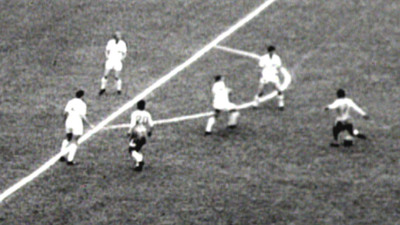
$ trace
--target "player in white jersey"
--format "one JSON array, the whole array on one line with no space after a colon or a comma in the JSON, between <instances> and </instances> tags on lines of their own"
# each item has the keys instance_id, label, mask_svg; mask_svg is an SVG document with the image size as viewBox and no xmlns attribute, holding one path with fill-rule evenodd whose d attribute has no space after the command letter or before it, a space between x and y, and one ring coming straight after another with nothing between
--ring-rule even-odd
<instances>
[{"instance_id":1,"label":"player in white jersey","mask_svg":"<svg viewBox=\"0 0 400 225\"><path fill-rule=\"evenodd\" d=\"M117 85L117 94L121 94L122 85L122 81L120 77L120 74L123 67L122 61L125 59L127 52L127 48L126 43L122 40L122 36L121 32L116 32L111 40L108 41L106 48L105 54L107 59L105 64L105 68L104 75L101 80L101 89L98 95L102 95L106 92L106 88L108 79L108 75L112 69L115 71L114 79L115 78Z\"/></svg>"},{"instance_id":2,"label":"player in white jersey","mask_svg":"<svg viewBox=\"0 0 400 225\"><path fill-rule=\"evenodd\" d=\"M281 83L279 77L280 68L282 67L282 63L280 58L275 52L275 46L268 46L267 51L269 53L261 57L259 61L259 66L262 68L261 77L259 81L259 85L258 89L257 94L254 98L254 107L258 107L260 102L259 99L264 93L264 88L266 84L272 83L275 89L278 93L278 106L280 110L284 110L284 98L283 91L281 87Z\"/></svg>"},{"instance_id":3,"label":"player in white jersey","mask_svg":"<svg viewBox=\"0 0 400 225\"><path fill-rule=\"evenodd\" d=\"M331 104L325 107L325 110L336 110L337 114L336 120L332 130L333 132L333 136L334 140L331 144L332 147L339 147L338 139L339 135L342 131L347 131L351 136L360 138L365 140L366 136L357 132L354 132L354 130L351 118L350 111L352 109L361 115L365 119L369 119L368 115L358 106L354 102L352 99L346 97L345 91L342 89L337 90L337 99Z\"/></svg>"},{"instance_id":4,"label":"player in white jersey","mask_svg":"<svg viewBox=\"0 0 400 225\"><path fill-rule=\"evenodd\" d=\"M76 93L76 97L69 101L66 106L64 112L64 116L66 131L66 138L62 144L61 151L68 155L66 159L63 155L60 159L60 161L67 161L67 165L74 165L74 158L78 147L77 140L82 136L84 127L83 122L87 123L89 126L94 127L88 120L86 116L87 108L87 104L83 101L84 91L80 90Z\"/></svg>"},{"instance_id":5,"label":"player in white jersey","mask_svg":"<svg viewBox=\"0 0 400 225\"><path fill-rule=\"evenodd\" d=\"M137 109L131 115L131 121L128 133L129 137L129 154L135 159L136 163L134 170L137 171L141 171L144 165L143 156L140 152L142 148L146 143L146 139L151 136L154 124L150 113L145 110L145 106L146 102L142 100L137 103Z\"/></svg>"},{"instance_id":6,"label":"player in white jersey","mask_svg":"<svg viewBox=\"0 0 400 225\"><path fill-rule=\"evenodd\" d=\"M233 103L230 102L229 97L231 90L230 88L226 87L223 76L217 75L215 78L215 82L212 87L213 101L213 106L215 114L209 118L205 130L205 135L210 135L212 132L212 128L221 111L225 111L229 112L228 128L232 129L236 127L238 118L240 114L237 110L237 106Z\"/></svg>"}]
</instances>

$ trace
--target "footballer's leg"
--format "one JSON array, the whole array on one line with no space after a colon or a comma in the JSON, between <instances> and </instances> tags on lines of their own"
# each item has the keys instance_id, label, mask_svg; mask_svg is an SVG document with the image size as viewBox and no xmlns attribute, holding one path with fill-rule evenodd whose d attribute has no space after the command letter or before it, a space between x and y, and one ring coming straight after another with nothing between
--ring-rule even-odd
<instances>
[{"instance_id":1,"label":"footballer's leg","mask_svg":"<svg viewBox=\"0 0 400 225\"><path fill-rule=\"evenodd\" d=\"M60 152L64 153L62 154L64 155L60 157L60 161L63 162L67 161L66 160L65 155L67 154L69 145L72 140L73 136L73 133L72 132L68 132L66 135L66 139L63 140Z\"/></svg>"},{"instance_id":2,"label":"footballer's leg","mask_svg":"<svg viewBox=\"0 0 400 225\"><path fill-rule=\"evenodd\" d=\"M146 140L143 136L143 138L137 139L132 138L130 142L129 148L130 154L135 161L136 163L134 169L136 171L142 171L144 164L143 155L144 154L140 153L141 148L146 144Z\"/></svg>"},{"instance_id":3,"label":"footballer's leg","mask_svg":"<svg viewBox=\"0 0 400 225\"><path fill-rule=\"evenodd\" d=\"M220 110L216 109L215 110L215 114L208 119L205 131L205 135L211 135L212 131L212 128L216 121L216 119L219 115L220 114Z\"/></svg>"},{"instance_id":4,"label":"footballer's leg","mask_svg":"<svg viewBox=\"0 0 400 225\"><path fill-rule=\"evenodd\" d=\"M103 76L101 80L101 88L99 94L99 95L103 95L106 91L106 88L108 80L108 76L110 72L113 69L114 65L113 67L113 62L111 60L107 60L105 64L105 68Z\"/></svg>"},{"instance_id":5,"label":"footballer's leg","mask_svg":"<svg viewBox=\"0 0 400 225\"><path fill-rule=\"evenodd\" d=\"M74 159L78 148L78 144L77 143L81 135L74 135L74 137L68 147L68 152L67 161L67 165L75 165Z\"/></svg>"},{"instance_id":6,"label":"footballer's leg","mask_svg":"<svg viewBox=\"0 0 400 225\"><path fill-rule=\"evenodd\" d=\"M119 76L121 71L115 71L115 77L117 90L117 94L120 95L121 93L122 85L122 81L120 77Z\"/></svg>"},{"instance_id":7,"label":"footballer's leg","mask_svg":"<svg viewBox=\"0 0 400 225\"><path fill-rule=\"evenodd\" d=\"M280 81L278 76L275 75L273 80L272 82L274 85L275 89L277 92L278 106L279 110L283 111L284 109L284 96L283 91L281 87Z\"/></svg>"},{"instance_id":8,"label":"footballer's leg","mask_svg":"<svg viewBox=\"0 0 400 225\"><path fill-rule=\"evenodd\" d=\"M73 126L73 137L68 147L67 165L75 165L74 159L78 148L78 141L81 136L82 136L83 132L83 122L81 121L77 122L75 122Z\"/></svg>"},{"instance_id":9,"label":"footballer's leg","mask_svg":"<svg viewBox=\"0 0 400 225\"><path fill-rule=\"evenodd\" d=\"M258 107L260 102L260 97L262 97L264 93L264 88L265 84L262 80L261 82L262 78L261 78L257 91L257 93L254 98L253 108L254 107Z\"/></svg>"},{"instance_id":10,"label":"footballer's leg","mask_svg":"<svg viewBox=\"0 0 400 225\"><path fill-rule=\"evenodd\" d=\"M332 147L339 147L338 138L340 133L344 130L342 122L336 122L336 123L333 128L332 131L333 132L333 136L334 140L333 141L330 145Z\"/></svg>"},{"instance_id":11,"label":"footballer's leg","mask_svg":"<svg viewBox=\"0 0 400 225\"><path fill-rule=\"evenodd\" d=\"M120 76L122 69L123 65L122 67L122 63L123 62L120 61L116 62L114 69L115 69L115 77L114 75L116 82L117 90L117 94L120 95L121 93L122 85L122 81L120 77Z\"/></svg>"},{"instance_id":12,"label":"footballer's leg","mask_svg":"<svg viewBox=\"0 0 400 225\"><path fill-rule=\"evenodd\" d=\"M108 80L108 76L106 75L104 75L101 80L101 88L99 94L100 96L104 94L106 92L106 88ZM109 70L105 70L107 71L108 74L109 72Z\"/></svg>"},{"instance_id":13,"label":"footballer's leg","mask_svg":"<svg viewBox=\"0 0 400 225\"><path fill-rule=\"evenodd\" d=\"M228 127L229 129L233 129L236 128L238 120L238 119L240 115L239 111L236 109L236 105L232 103L231 102L229 113Z\"/></svg>"},{"instance_id":14,"label":"footballer's leg","mask_svg":"<svg viewBox=\"0 0 400 225\"><path fill-rule=\"evenodd\" d=\"M352 123L348 123L345 128L351 136L356 137L360 139L367 139L366 135L364 134L359 133L359 131L354 129L354 127Z\"/></svg>"}]
</instances>

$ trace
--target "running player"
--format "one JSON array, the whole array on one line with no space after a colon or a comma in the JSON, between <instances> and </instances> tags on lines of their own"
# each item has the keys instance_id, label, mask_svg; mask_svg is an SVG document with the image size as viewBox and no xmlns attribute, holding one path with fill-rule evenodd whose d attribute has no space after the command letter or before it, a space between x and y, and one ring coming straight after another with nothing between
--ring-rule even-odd
<instances>
[{"instance_id":1,"label":"running player","mask_svg":"<svg viewBox=\"0 0 400 225\"><path fill-rule=\"evenodd\" d=\"M117 85L117 92L120 96L122 87L122 81L120 77L120 74L123 67L122 61L125 59L127 52L127 48L126 43L122 40L122 36L121 32L116 32L111 40L109 40L107 44L105 53L107 60L105 64L105 68L104 75L101 80L101 89L98 95L102 95L106 92L106 88L108 80L108 76L111 70L115 71L114 79L115 78Z\"/></svg>"},{"instance_id":2,"label":"running player","mask_svg":"<svg viewBox=\"0 0 400 225\"><path fill-rule=\"evenodd\" d=\"M136 162L134 169L136 171L142 171L144 165L143 154L139 152L146 143L147 137L150 137L152 134L153 126L154 124L150 113L145 110L146 101L142 100L137 103L137 109L131 115L131 120L130 127L128 132L129 138L129 153L133 158Z\"/></svg>"},{"instance_id":3,"label":"running player","mask_svg":"<svg viewBox=\"0 0 400 225\"><path fill-rule=\"evenodd\" d=\"M63 155L60 159L60 161L67 161L67 165L75 165L74 159L78 146L78 139L82 136L84 128L83 123L84 122L92 128L94 127L89 121L86 116L87 106L83 100L84 92L83 90L78 90L75 95L76 97L69 101L66 106L64 112L64 116L66 131L66 139L62 142L61 152L65 153L64 155L68 155L66 159Z\"/></svg>"},{"instance_id":4,"label":"running player","mask_svg":"<svg viewBox=\"0 0 400 225\"><path fill-rule=\"evenodd\" d=\"M262 67L261 77L259 81L259 85L257 94L254 98L254 107L258 107L260 102L259 98L264 95L264 88L266 84L272 83L275 89L278 93L278 106L280 110L284 110L284 98L283 91L281 87L281 83L278 75L282 66L281 58L275 53L275 46L268 46L267 49L268 53L260 58L259 62L259 66Z\"/></svg>"},{"instance_id":5,"label":"running player","mask_svg":"<svg viewBox=\"0 0 400 225\"><path fill-rule=\"evenodd\" d=\"M233 103L230 102L229 97L231 90L225 85L224 81L224 77L220 75L215 75L215 82L212 87L213 101L213 106L215 114L209 118L205 130L205 135L211 135L213 126L221 111L225 111L229 112L228 128L236 128L238 118L240 114L237 110L237 106Z\"/></svg>"},{"instance_id":6,"label":"running player","mask_svg":"<svg viewBox=\"0 0 400 225\"><path fill-rule=\"evenodd\" d=\"M339 134L343 131L347 131L351 136L360 138L365 140L366 136L362 134L356 133L354 131L353 125L351 121L350 110L351 109L355 110L358 113L365 119L369 119L369 117L360 107L356 105L352 99L346 97L345 91L342 89L337 90L337 99L331 104L325 107L325 111L332 110L336 110L337 114L336 120L332 130L334 139L330 146L335 147L339 147L338 138Z\"/></svg>"}]
</instances>

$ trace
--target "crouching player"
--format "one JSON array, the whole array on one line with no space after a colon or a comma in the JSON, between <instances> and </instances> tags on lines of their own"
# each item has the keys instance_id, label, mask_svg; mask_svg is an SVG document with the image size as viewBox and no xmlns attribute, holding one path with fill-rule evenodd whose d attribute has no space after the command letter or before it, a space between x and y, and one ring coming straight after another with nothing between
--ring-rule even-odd
<instances>
[{"instance_id":1,"label":"crouching player","mask_svg":"<svg viewBox=\"0 0 400 225\"><path fill-rule=\"evenodd\" d=\"M334 139L330 146L335 147L339 147L338 139L339 135L342 131L347 131L351 136L360 138L361 139L366 139L366 136L355 131L351 122L350 109L354 110L361 115L365 119L369 119L369 117L361 108L356 105L352 99L346 97L345 91L342 89L337 90L337 99L331 104L325 107L325 111L332 110L336 110L337 114L335 124L332 130ZM351 145L351 142L346 144Z\"/></svg>"},{"instance_id":2,"label":"crouching player","mask_svg":"<svg viewBox=\"0 0 400 225\"><path fill-rule=\"evenodd\" d=\"M213 107L215 111L214 115L208 119L207 125L205 131L205 135L210 135L212 132L212 128L221 111L225 111L229 112L228 128L236 128L238 118L240 114L237 110L237 106L229 101L229 95L232 89L227 88L224 82L224 78L220 75L216 75L215 78L215 82L212 88L213 98Z\"/></svg>"},{"instance_id":3,"label":"crouching player","mask_svg":"<svg viewBox=\"0 0 400 225\"><path fill-rule=\"evenodd\" d=\"M136 164L134 168L135 171L142 171L144 165L143 154L140 152L143 146L146 144L147 138L151 136L154 123L150 114L150 113L145 110L146 101L142 100L137 103L137 109L131 115L131 120L130 127L128 132L129 138L129 153L133 158L135 160Z\"/></svg>"}]
</instances>

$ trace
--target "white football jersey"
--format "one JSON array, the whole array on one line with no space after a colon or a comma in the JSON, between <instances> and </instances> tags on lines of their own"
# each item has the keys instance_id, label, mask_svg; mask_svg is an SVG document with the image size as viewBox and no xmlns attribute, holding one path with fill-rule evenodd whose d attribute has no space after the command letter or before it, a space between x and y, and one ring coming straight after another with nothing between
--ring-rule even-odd
<instances>
[{"instance_id":1,"label":"white football jersey","mask_svg":"<svg viewBox=\"0 0 400 225\"><path fill-rule=\"evenodd\" d=\"M126 44L123 40L119 40L117 44L115 39L112 39L108 41L106 48L107 51L109 51L109 59L121 60L123 59L123 55L126 54L127 50L127 48Z\"/></svg>"},{"instance_id":2,"label":"white football jersey","mask_svg":"<svg viewBox=\"0 0 400 225\"><path fill-rule=\"evenodd\" d=\"M150 113L144 110L135 110L131 115L131 123L130 125L131 129L134 129L134 131L142 133L143 131L143 133L147 131L147 128L145 127L153 127L154 123L153 121Z\"/></svg>"},{"instance_id":3,"label":"white football jersey","mask_svg":"<svg viewBox=\"0 0 400 225\"><path fill-rule=\"evenodd\" d=\"M270 73L274 73L276 74L278 73L278 69L283 65L279 56L273 53L271 58L270 54L265 54L267 55L262 56L259 61L259 66L263 68L263 71Z\"/></svg>"},{"instance_id":4,"label":"white football jersey","mask_svg":"<svg viewBox=\"0 0 400 225\"><path fill-rule=\"evenodd\" d=\"M86 115L87 107L86 103L81 99L79 98L75 98L71 100L70 100L67 104L64 111L67 113L68 113L68 119L71 120L82 120L82 116L84 116Z\"/></svg>"},{"instance_id":5,"label":"white football jersey","mask_svg":"<svg viewBox=\"0 0 400 225\"><path fill-rule=\"evenodd\" d=\"M332 104L328 105L328 108L331 109L336 109L337 114L336 121L345 121L351 118L350 113L350 109L352 109L356 111L358 113L363 116L367 114L359 107L354 103L352 99L348 98L338 98L340 99L336 99Z\"/></svg>"},{"instance_id":6,"label":"white football jersey","mask_svg":"<svg viewBox=\"0 0 400 225\"><path fill-rule=\"evenodd\" d=\"M221 80L216 82L215 82L212 88L212 92L214 96L213 106L214 105L226 104L228 101L229 103L229 95L230 89L226 87L225 82Z\"/></svg>"}]
</instances>

